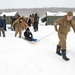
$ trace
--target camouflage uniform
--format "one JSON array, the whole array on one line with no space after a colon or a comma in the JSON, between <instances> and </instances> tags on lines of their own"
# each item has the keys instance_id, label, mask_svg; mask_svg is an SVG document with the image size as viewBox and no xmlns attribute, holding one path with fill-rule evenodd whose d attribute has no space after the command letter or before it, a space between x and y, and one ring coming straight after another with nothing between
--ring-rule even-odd
<instances>
[{"instance_id":1,"label":"camouflage uniform","mask_svg":"<svg viewBox=\"0 0 75 75\"><path fill-rule=\"evenodd\" d=\"M31 19L32 26L34 26L34 14L32 14Z\"/></svg>"},{"instance_id":2,"label":"camouflage uniform","mask_svg":"<svg viewBox=\"0 0 75 75\"><path fill-rule=\"evenodd\" d=\"M22 31L22 27L25 28L24 23L19 21L21 20L19 19L18 19L14 21L12 26L15 26L15 38L16 36L19 32L19 38L21 38Z\"/></svg>"},{"instance_id":3,"label":"camouflage uniform","mask_svg":"<svg viewBox=\"0 0 75 75\"><path fill-rule=\"evenodd\" d=\"M55 29L58 33L59 40L59 44L57 46L56 52L58 55L62 55L62 58L67 61L70 59L66 57L66 43L67 35L70 30L70 27L72 27L75 33L75 22L72 18L73 16L73 12L69 11L71 12L66 13L68 14L62 18L58 19L54 21L54 25ZM59 28L56 26L59 25ZM61 52L62 50L62 54Z\"/></svg>"},{"instance_id":4,"label":"camouflage uniform","mask_svg":"<svg viewBox=\"0 0 75 75\"><path fill-rule=\"evenodd\" d=\"M66 15L65 17L55 20L54 23L55 29L58 33L59 40L59 44L57 45L61 46L62 49L66 49L66 41L67 35L70 30L70 27L72 27L75 33L75 21L74 20L68 21L66 19ZM57 31L57 25L59 25L59 29Z\"/></svg>"},{"instance_id":5,"label":"camouflage uniform","mask_svg":"<svg viewBox=\"0 0 75 75\"><path fill-rule=\"evenodd\" d=\"M6 16L4 14L2 18L3 19L5 26L4 24L4 29L6 32Z\"/></svg>"}]
</instances>

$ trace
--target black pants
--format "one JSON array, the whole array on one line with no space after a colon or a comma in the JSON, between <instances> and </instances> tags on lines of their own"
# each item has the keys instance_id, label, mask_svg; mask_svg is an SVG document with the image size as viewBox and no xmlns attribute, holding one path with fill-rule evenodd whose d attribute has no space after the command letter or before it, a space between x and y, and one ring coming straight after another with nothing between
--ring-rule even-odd
<instances>
[{"instance_id":1,"label":"black pants","mask_svg":"<svg viewBox=\"0 0 75 75\"><path fill-rule=\"evenodd\" d=\"M4 29L6 32L6 26L5 24Z\"/></svg>"},{"instance_id":2,"label":"black pants","mask_svg":"<svg viewBox=\"0 0 75 75\"><path fill-rule=\"evenodd\" d=\"M34 31L38 31L38 22L34 22Z\"/></svg>"}]
</instances>

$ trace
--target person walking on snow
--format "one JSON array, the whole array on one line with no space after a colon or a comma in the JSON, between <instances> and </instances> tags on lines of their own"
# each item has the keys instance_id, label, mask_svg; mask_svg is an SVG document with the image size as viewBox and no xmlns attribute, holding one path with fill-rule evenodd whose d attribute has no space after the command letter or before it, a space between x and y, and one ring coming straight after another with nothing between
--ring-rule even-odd
<instances>
[{"instance_id":1,"label":"person walking on snow","mask_svg":"<svg viewBox=\"0 0 75 75\"><path fill-rule=\"evenodd\" d=\"M71 18L73 18L73 13L74 12L71 11L67 12L67 16L66 14L65 16L54 21L54 23L55 31L59 33L58 34L59 42L57 46L56 52L59 56L60 54L64 60L68 61L69 59L66 55L66 43L67 35L70 30L70 27L72 27L74 31L75 34L75 21ZM57 27L59 24L59 28Z\"/></svg>"}]
</instances>

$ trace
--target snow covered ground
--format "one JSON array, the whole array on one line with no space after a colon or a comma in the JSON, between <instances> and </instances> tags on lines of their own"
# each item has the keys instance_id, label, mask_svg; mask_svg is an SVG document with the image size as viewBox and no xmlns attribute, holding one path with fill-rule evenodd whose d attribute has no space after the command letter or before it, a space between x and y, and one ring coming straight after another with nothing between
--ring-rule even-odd
<instances>
[{"instance_id":1,"label":"snow covered ground","mask_svg":"<svg viewBox=\"0 0 75 75\"><path fill-rule=\"evenodd\" d=\"M6 37L5 38L1 37L0 38L0 75L74 75L75 73L75 35L72 29L71 30L68 35L67 38L67 55L70 59L70 61L64 61L61 56L59 56L55 53L56 51L56 46L58 42L58 40L57 31L56 33L53 26L47 26L39 25L39 30L38 32L34 32L32 27L30 27L30 29L34 36L34 38L41 39L42 40L39 42L34 44L29 43L29 42L19 38L17 37L19 36L15 37L14 36L15 31L14 33L14 31L10 31L10 29L9 29L4 33L6 33ZM48 38L47 36L46 38L45 36L49 35ZM42 39L41 38L43 38L44 39ZM22 35L23 37L23 34Z\"/></svg>"}]
</instances>

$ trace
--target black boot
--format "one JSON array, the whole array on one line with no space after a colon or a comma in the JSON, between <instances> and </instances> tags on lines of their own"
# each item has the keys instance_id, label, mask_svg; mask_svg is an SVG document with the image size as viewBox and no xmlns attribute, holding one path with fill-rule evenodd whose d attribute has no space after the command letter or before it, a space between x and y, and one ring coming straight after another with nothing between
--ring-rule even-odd
<instances>
[{"instance_id":1,"label":"black boot","mask_svg":"<svg viewBox=\"0 0 75 75\"><path fill-rule=\"evenodd\" d=\"M66 53L66 49L65 49L63 50L62 51L62 58L67 61L70 59L68 57L67 59Z\"/></svg>"},{"instance_id":2,"label":"black boot","mask_svg":"<svg viewBox=\"0 0 75 75\"><path fill-rule=\"evenodd\" d=\"M61 47L57 45L56 53L59 55L62 55L62 53L60 53Z\"/></svg>"}]
</instances>

